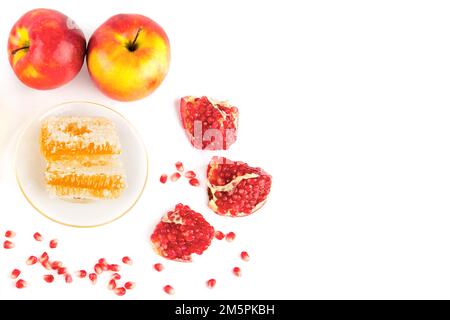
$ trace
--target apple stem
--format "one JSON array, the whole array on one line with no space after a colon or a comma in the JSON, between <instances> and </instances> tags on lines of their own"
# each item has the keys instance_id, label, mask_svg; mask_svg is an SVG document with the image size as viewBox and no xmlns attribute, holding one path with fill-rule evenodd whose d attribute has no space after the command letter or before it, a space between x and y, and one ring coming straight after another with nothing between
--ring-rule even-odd
<instances>
[{"instance_id":1,"label":"apple stem","mask_svg":"<svg viewBox=\"0 0 450 320\"><path fill-rule=\"evenodd\" d=\"M134 39L131 43L129 43L128 47L129 51L133 52L134 51L137 49L137 45L136 42L140 33L141 33L142 29L142 27L140 27L137 31L137 32Z\"/></svg>"},{"instance_id":2,"label":"apple stem","mask_svg":"<svg viewBox=\"0 0 450 320\"><path fill-rule=\"evenodd\" d=\"M22 50L27 50L29 49L29 45L27 45L13 50L12 49L11 54L14 55L18 52Z\"/></svg>"}]
</instances>

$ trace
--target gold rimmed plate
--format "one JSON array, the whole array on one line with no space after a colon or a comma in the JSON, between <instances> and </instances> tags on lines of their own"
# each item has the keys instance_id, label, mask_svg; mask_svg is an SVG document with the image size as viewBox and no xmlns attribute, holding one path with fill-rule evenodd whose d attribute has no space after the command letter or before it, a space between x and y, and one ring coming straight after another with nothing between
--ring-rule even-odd
<instances>
[{"instance_id":1,"label":"gold rimmed plate","mask_svg":"<svg viewBox=\"0 0 450 320\"><path fill-rule=\"evenodd\" d=\"M139 199L145 187L148 173L148 161L145 146L132 125L119 113L105 106L89 102L68 102L56 106L35 119L27 126L19 138L16 153L15 163L17 182L24 195L31 205L40 213L51 220L64 225L75 227L93 227L107 224L120 218L132 209ZM51 197L45 186L44 174L46 165L45 161L39 150L39 134L42 121L51 116L78 116L101 117L107 118L115 123L122 147L122 153L120 157L124 167L127 179L127 188L118 199L110 200L101 200L80 202L74 201L68 201Z\"/></svg>"}]
</instances>

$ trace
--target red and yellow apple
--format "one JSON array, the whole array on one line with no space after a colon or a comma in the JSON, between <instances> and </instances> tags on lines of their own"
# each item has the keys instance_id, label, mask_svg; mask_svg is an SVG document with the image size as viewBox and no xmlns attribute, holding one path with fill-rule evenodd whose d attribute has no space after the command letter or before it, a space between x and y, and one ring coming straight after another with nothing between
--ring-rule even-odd
<instances>
[{"instance_id":1,"label":"red and yellow apple","mask_svg":"<svg viewBox=\"0 0 450 320\"><path fill-rule=\"evenodd\" d=\"M153 92L162 82L168 71L170 60L170 46L168 38L164 30L154 21L142 15L136 14L119 14L110 18L95 31L89 41L87 55L87 64L90 76L99 89L110 98L122 101L131 101L143 98Z\"/></svg>"},{"instance_id":2,"label":"red and yellow apple","mask_svg":"<svg viewBox=\"0 0 450 320\"><path fill-rule=\"evenodd\" d=\"M62 86L74 78L80 70L83 64L86 51L86 40L82 32L72 20L58 11L47 9L35 9L24 14L15 24L10 33L7 47L10 65L19 79L29 87L42 90L53 89Z\"/></svg>"}]
</instances>

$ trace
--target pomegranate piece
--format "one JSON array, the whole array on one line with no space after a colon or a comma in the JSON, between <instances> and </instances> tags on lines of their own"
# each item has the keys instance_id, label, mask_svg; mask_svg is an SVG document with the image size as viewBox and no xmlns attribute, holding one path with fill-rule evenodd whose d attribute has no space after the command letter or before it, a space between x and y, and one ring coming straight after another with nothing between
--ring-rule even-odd
<instances>
[{"instance_id":1,"label":"pomegranate piece","mask_svg":"<svg viewBox=\"0 0 450 320\"><path fill-rule=\"evenodd\" d=\"M132 259L130 257L126 256L125 256L122 258L122 262L127 265L132 265L133 263Z\"/></svg>"},{"instance_id":2,"label":"pomegranate piece","mask_svg":"<svg viewBox=\"0 0 450 320\"><path fill-rule=\"evenodd\" d=\"M125 283L124 286L127 290L131 290L131 289L135 288L135 283L131 281L129 281Z\"/></svg>"},{"instance_id":3,"label":"pomegranate piece","mask_svg":"<svg viewBox=\"0 0 450 320\"><path fill-rule=\"evenodd\" d=\"M26 264L29 265L33 265L37 263L38 262L38 258L35 256L31 256L26 260Z\"/></svg>"},{"instance_id":4,"label":"pomegranate piece","mask_svg":"<svg viewBox=\"0 0 450 320\"><path fill-rule=\"evenodd\" d=\"M14 269L12 270L10 275L11 279L17 279L18 277L21 273L22 272L18 269Z\"/></svg>"},{"instance_id":5,"label":"pomegranate piece","mask_svg":"<svg viewBox=\"0 0 450 320\"><path fill-rule=\"evenodd\" d=\"M108 270L113 271L111 272L116 272L120 271L120 266L116 264L111 264L108 266Z\"/></svg>"},{"instance_id":6,"label":"pomegranate piece","mask_svg":"<svg viewBox=\"0 0 450 320\"><path fill-rule=\"evenodd\" d=\"M240 255L242 260L246 261L246 262L250 260L250 258L249 254L245 251L242 251Z\"/></svg>"},{"instance_id":7,"label":"pomegranate piece","mask_svg":"<svg viewBox=\"0 0 450 320\"><path fill-rule=\"evenodd\" d=\"M191 185L195 187L199 186L200 184L199 180L197 178L193 178L189 180L190 185Z\"/></svg>"},{"instance_id":8,"label":"pomegranate piece","mask_svg":"<svg viewBox=\"0 0 450 320\"><path fill-rule=\"evenodd\" d=\"M113 279L111 279L108 283L108 289L110 290L114 290L117 286L116 281Z\"/></svg>"},{"instance_id":9,"label":"pomegranate piece","mask_svg":"<svg viewBox=\"0 0 450 320\"><path fill-rule=\"evenodd\" d=\"M16 288L21 289L25 288L28 285L26 281L22 279L19 279L15 284Z\"/></svg>"},{"instance_id":10,"label":"pomegranate piece","mask_svg":"<svg viewBox=\"0 0 450 320\"><path fill-rule=\"evenodd\" d=\"M207 281L207 287L210 289L214 288L216 284L216 280L215 279L211 279Z\"/></svg>"},{"instance_id":11,"label":"pomegranate piece","mask_svg":"<svg viewBox=\"0 0 450 320\"><path fill-rule=\"evenodd\" d=\"M172 295L176 292L175 291L173 287L169 285L167 285L163 287L163 289L167 294Z\"/></svg>"},{"instance_id":12,"label":"pomegranate piece","mask_svg":"<svg viewBox=\"0 0 450 320\"><path fill-rule=\"evenodd\" d=\"M49 256L47 252L43 252L39 259L40 262L42 263L48 261L49 261ZM62 263L58 261L56 261L52 263L52 268L54 265L58 265L58 267L61 267L62 265Z\"/></svg>"},{"instance_id":13,"label":"pomegranate piece","mask_svg":"<svg viewBox=\"0 0 450 320\"><path fill-rule=\"evenodd\" d=\"M179 161L175 163L175 168L176 166L177 171L182 172L184 171L184 167L182 162L180 161Z\"/></svg>"},{"instance_id":14,"label":"pomegranate piece","mask_svg":"<svg viewBox=\"0 0 450 320\"><path fill-rule=\"evenodd\" d=\"M72 283L73 281L73 279L71 275L69 274L65 274L65 282L68 283Z\"/></svg>"},{"instance_id":15,"label":"pomegranate piece","mask_svg":"<svg viewBox=\"0 0 450 320\"><path fill-rule=\"evenodd\" d=\"M16 235L17 234L13 231L9 230L5 232L5 237L8 238L14 238Z\"/></svg>"},{"instance_id":16,"label":"pomegranate piece","mask_svg":"<svg viewBox=\"0 0 450 320\"><path fill-rule=\"evenodd\" d=\"M36 241L43 241L43 239L42 235L38 232L35 232L33 236Z\"/></svg>"},{"instance_id":17,"label":"pomegranate piece","mask_svg":"<svg viewBox=\"0 0 450 320\"><path fill-rule=\"evenodd\" d=\"M154 269L159 272L163 271L164 270L164 266L160 263L156 263L155 265L154 263Z\"/></svg>"},{"instance_id":18,"label":"pomegranate piece","mask_svg":"<svg viewBox=\"0 0 450 320\"><path fill-rule=\"evenodd\" d=\"M241 269L238 267L234 267L233 270L232 269L234 275L238 277L241 277Z\"/></svg>"},{"instance_id":19,"label":"pomegranate piece","mask_svg":"<svg viewBox=\"0 0 450 320\"><path fill-rule=\"evenodd\" d=\"M238 124L238 109L225 101L216 101L205 96L199 97L186 96L181 98L180 107L180 113L183 127L193 146L198 149L209 150L226 150L236 141Z\"/></svg>"},{"instance_id":20,"label":"pomegranate piece","mask_svg":"<svg viewBox=\"0 0 450 320\"><path fill-rule=\"evenodd\" d=\"M52 283L54 280L54 276L52 275L44 275L43 277L44 281L48 283Z\"/></svg>"},{"instance_id":21,"label":"pomegranate piece","mask_svg":"<svg viewBox=\"0 0 450 320\"><path fill-rule=\"evenodd\" d=\"M94 269L95 273L99 275L100 274L103 272L103 268L101 264L97 263L94 267Z\"/></svg>"},{"instance_id":22,"label":"pomegranate piece","mask_svg":"<svg viewBox=\"0 0 450 320\"><path fill-rule=\"evenodd\" d=\"M188 179L191 179L196 178L196 173L194 171L190 170L188 171L183 175Z\"/></svg>"},{"instance_id":23,"label":"pomegranate piece","mask_svg":"<svg viewBox=\"0 0 450 320\"><path fill-rule=\"evenodd\" d=\"M93 273L90 273L88 276L89 279L93 285L95 285L97 281L97 274Z\"/></svg>"},{"instance_id":24,"label":"pomegranate piece","mask_svg":"<svg viewBox=\"0 0 450 320\"><path fill-rule=\"evenodd\" d=\"M119 280L121 279L121 275L117 273L113 273L111 276L111 279L115 280Z\"/></svg>"},{"instance_id":25,"label":"pomegranate piece","mask_svg":"<svg viewBox=\"0 0 450 320\"><path fill-rule=\"evenodd\" d=\"M67 272L67 268L63 267L61 267L57 269L57 274L60 275L65 275Z\"/></svg>"},{"instance_id":26,"label":"pomegranate piece","mask_svg":"<svg viewBox=\"0 0 450 320\"><path fill-rule=\"evenodd\" d=\"M58 240L56 239L54 239L49 242L49 246L51 249L55 249L56 248L58 244Z\"/></svg>"},{"instance_id":27,"label":"pomegranate piece","mask_svg":"<svg viewBox=\"0 0 450 320\"><path fill-rule=\"evenodd\" d=\"M176 172L177 173L173 173L170 177L170 179L172 182L176 182L181 177L180 173Z\"/></svg>"},{"instance_id":28,"label":"pomegranate piece","mask_svg":"<svg viewBox=\"0 0 450 320\"><path fill-rule=\"evenodd\" d=\"M12 242L8 240L6 240L5 242L4 240L3 247L5 249L13 249L15 246L16 245Z\"/></svg>"},{"instance_id":29,"label":"pomegranate piece","mask_svg":"<svg viewBox=\"0 0 450 320\"><path fill-rule=\"evenodd\" d=\"M167 174L162 174L160 177L160 181L163 185L164 184L166 183L168 178Z\"/></svg>"},{"instance_id":30,"label":"pomegranate piece","mask_svg":"<svg viewBox=\"0 0 450 320\"><path fill-rule=\"evenodd\" d=\"M250 166L243 162L232 161L222 157L213 157L208 166L207 173L207 180L209 200L209 207L218 214L224 216L238 217L247 216L253 213L262 207L265 203L270 192L272 177L260 168Z\"/></svg>"},{"instance_id":31,"label":"pomegranate piece","mask_svg":"<svg viewBox=\"0 0 450 320\"><path fill-rule=\"evenodd\" d=\"M192 261L191 255L195 253L200 255L209 247L214 236L214 228L205 220L201 214L194 211L188 206L181 204L177 204L174 210L170 211L164 216L156 227L150 238L158 254L167 259L184 262L188 262Z\"/></svg>"},{"instance_id":32,"label":"pomegranate piece","mask_svg":"<svg viewBox=\"0 0 450 320\"><path fill-rule=\"evenodd\" d=\"M233 232L228 232L230 233L227 233L226 237L226 241L231 242L235 240L236 236L237 235Z\"/></svg>"},{"instance_id":33,"label":"pomegranate piece","mask_svg":"<svg viewBox=\"0 0 450 320\"><path fill-rule=\"evenodd\" d=\"M78 270L80 271L76 271L75 274L77 277L81 278L85 278L87 276L87 272L84 270Z\"/></svg>"},{"instance_id":34,"label":"pomegranate piece","mask_svg":"<svg viewBox=\"0 0 450 320\"><path fill-rule=\"evenodd\" d=\"M118 288L116 288L114 289L114 293L119 296L124 296L126 292L126 289L122 287Z\"/></svg>"}]
</instances>

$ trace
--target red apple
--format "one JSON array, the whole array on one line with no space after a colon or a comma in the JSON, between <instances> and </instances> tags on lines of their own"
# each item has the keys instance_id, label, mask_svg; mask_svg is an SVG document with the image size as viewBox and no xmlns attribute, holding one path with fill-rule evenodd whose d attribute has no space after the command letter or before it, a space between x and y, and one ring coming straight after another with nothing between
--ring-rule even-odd
<instances>
[{"instance_id":1,"label":"red apple","mask_svg":"<svg viewBox=\"0 0 450 320\"><path fill-rule=\"evenodd\" d=\"M168 71L170 60L170 47L168 37L162 28L154 21L144 16L137 14L119 14L110 18L97 29L89 40L87 58L87 64L90 76L99 89L106 95L114 99L122 101L130 101L140 99L152 93L162 82Z\"/></svg>"},{"instance_id":2,"label":"red apple","mask_svg":"<svg viewBox=\"0 0 450 320\"><path fill-rule=\"evenodd\" d=\"M58 11L47 9L36 9L26 13L16 22L11 31L8 42L8 54L10 64L18 78L29 87L42 90L57 88L72 80L78 73L83 65L86 48L86 40L82 32L72 20Z\"/></svg>"}]
</instances>

